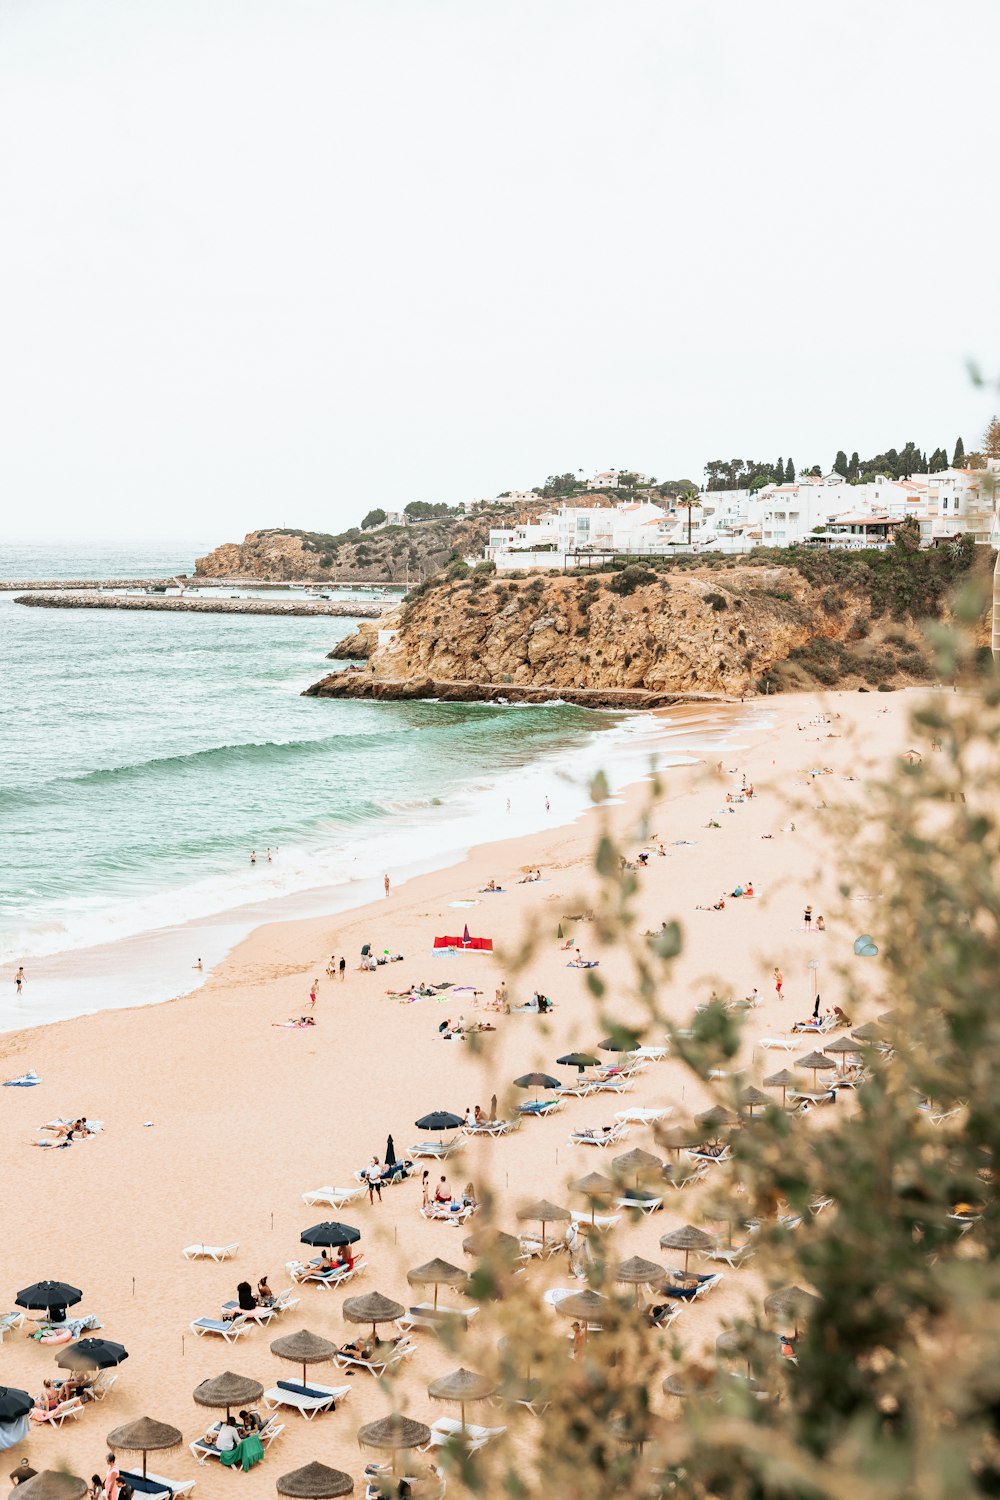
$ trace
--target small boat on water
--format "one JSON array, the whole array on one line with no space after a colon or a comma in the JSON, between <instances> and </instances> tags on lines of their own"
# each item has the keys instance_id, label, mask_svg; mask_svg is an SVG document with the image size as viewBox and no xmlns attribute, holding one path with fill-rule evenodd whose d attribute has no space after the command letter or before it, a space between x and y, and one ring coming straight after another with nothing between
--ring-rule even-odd
<instances>
[{"instance_id":1,"label":"small boat on water","mask_svg":"<svg viewBox=\"0 0 1000 1500\"><path fill-rule=\"evenodd\" d=\"M148 595L157 595L166 594L167 590L167 584L161 585L154 585L145 588L144 593Z\"/></svg>"}]
</instances>

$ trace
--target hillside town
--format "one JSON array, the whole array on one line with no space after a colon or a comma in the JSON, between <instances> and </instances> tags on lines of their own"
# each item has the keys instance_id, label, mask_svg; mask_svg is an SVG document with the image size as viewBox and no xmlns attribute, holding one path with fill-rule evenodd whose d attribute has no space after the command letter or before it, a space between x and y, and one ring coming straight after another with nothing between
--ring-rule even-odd
<instances>
[{"instance_id":1,"label":"hillside town","mask_svg":"<svg viewBox=\"0 0 1000 1500\"><path fill-rule=\"evenodd\" d=\"M534 503L534 514L519 516L507 525L491 529L484 555L499 571L530 568L563 568L580 558L605 554L649 556L688 550L742 554L759 547L805 546L842 548L885 547L902 524L915 523L922 547L934 547L970 534L978 545L1000 544L1000 522L996 502L1000 460L991 457L982 468L951 467L901 478L878 474L864 483L851 483L835 470L827 474L810 473L784 483L773 482L757 488L706 490L666 499L644 475L629 473L627 498L618 499L619 471L601 472L581 487L587 492L538 513L538 492L520 492L501 497L513 506Z\"/></svg>"}]
</instances>

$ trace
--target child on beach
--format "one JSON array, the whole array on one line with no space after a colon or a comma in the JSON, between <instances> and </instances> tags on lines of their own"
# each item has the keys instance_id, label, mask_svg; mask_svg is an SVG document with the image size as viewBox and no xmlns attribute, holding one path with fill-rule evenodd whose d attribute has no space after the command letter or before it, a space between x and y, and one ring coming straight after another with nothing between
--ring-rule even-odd
<instances>
[{"instance_id":1,"label":"child on beach","mask_svg":"<svg viewBox=\"0 0 1000 1500\"><path fill-rule=\"evenodd\" d=\"M782 991L784 980L783 975L779 968L775 966L774 971L775 988L778 998L782 1000Z\"/></svg>"}]
</instances>

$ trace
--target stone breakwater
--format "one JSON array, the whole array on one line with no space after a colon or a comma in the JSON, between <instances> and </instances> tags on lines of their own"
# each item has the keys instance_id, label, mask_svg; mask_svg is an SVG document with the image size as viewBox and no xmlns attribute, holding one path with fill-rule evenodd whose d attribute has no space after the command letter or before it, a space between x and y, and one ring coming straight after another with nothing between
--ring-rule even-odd
<instances>
[{"instance_id":1,"label":"stone breakwater","mask_svg":"<svg viewBox=\"0 0 1000 1500\"><path fill-rule=\"evenodd\" d=\"M175 581L183 581L190 591L207 588L243 586L261 590L287 591L299 587L316 588L318 584L316 579L278 580L261 579L251 576L203 577L199 575L194 579L182 573L168 577L91 579L71 580L67 579L45 580L0 581L0 592L69 591L94 591L177 586ZM405 591L402 585L392 585L383 581L374 583L370 578L359 577L319 582L326 589L383 588L397 598Z\"/></svg>"},{"instance_id":2,"label":"stone breakwater","mask_svg":"<svg viewBox=\"0 0 1000 1500\"><path fill-rule=\"evenodd\" d=\"M426 677L407 679L381 679L366 672L346 670L333 673L304 691L303 696L391 701L424 700L463 702L526 703L542 704L557 701L584 707L628 710L657 709L688 703L731 701L721 694L669 692L622 688L579 688L503 683L486 683L467 680L443 680Z\"/></svg>"},{"instance_id":3,"label":"stone breakwater","mask_svg":"<svg viewBox=\"0 0 1000 1500\"><path fill-rule=\"evenodd\" d=\"M318 601L298 600L283 602L276 600L214 598L210 599L159 595L107 595L62 591L19 595L13 602L31 607L173 612L227 613L272 616L332 616L356 618L379 618L389 606L389 602L365 601Z\"/></svg>"}]
</instances>

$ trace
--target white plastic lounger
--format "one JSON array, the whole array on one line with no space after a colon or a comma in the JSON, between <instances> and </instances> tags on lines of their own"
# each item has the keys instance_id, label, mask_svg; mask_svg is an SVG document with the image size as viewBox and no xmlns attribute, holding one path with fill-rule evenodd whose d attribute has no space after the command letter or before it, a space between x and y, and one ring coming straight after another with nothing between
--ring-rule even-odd
<instances>
[{"instance_id":1,"label":"white plastic lounger","mask_svg":"<svg viewBox=\"0 0 1000 1500\"><path fill-rule=\"evenodd\" d=\"M216 1262L221 1262L235 1255L239 1248L239 1242L232 1242L231 1244L219 1246L200 1243L189 1245L183 1249L182 1253L185 1259L209 1258Z\"/></svg>"},{"instance_id":2,"label":"white plastic lounger","mask_svg":"<svg viewBox=\"0 0 1000 1500\"><path fill-rule=\"evenodd\" d=\"M384 1341L369 1359L339 1350L335 1359L340 1368L346 1370L364 1370L380 1379L389 1368L390 1370L415 1351L415 1346L409 1338L403 1336L394 1341Z\"/></svg>"},{"instance_id":3,"label":"white plastic lounger","mask_svg":"<svg viewBox=\"0 0 1000 1500\"><path fill-rule=\"evenodd\" d=\"M200 1337L212 1334L220 1336L228 1343L234 1342L242 1335L249 1331L250 1324L241 1318L229 1320L204 1317L192 1321L190 1325L191 1331Z\"/></svg>"},{"instance_id":4,"label":"white plastic lounger","mask_svg":"<svg viewBox=\"0 0 1000 1500\"><path fill-rule=\"evenodd\" d=\"M408 1148L408 1155L413 1158L428 1158L444 1160L462 1147L463 1143L461 1136L457 1135L448 1141L423 1141Z\"/></svg>"},{"instance_id":5,"label":"white plastic lounger","mask_svg":"<svg viewBox=\"0 0 1000 1500\"><path fill-rule=\"evenodd\" d=\"M620 1141L628 1135L627 1127L619 1120L612 1126L572 1132L568 1144L573 1145L578 1144L596 1146L603 1149Z\"/></svg>"},{"instance_id":6,"label":"white plastic lounger","mask_svg":"<svg viewBox=\"0 0 1000 1500\"><path fill-rule=\"evenodd\" d=\"M615 1119L625 1123L635 1123L639 1124L652 1123L666 1118L673 1113L673 1107L668 1105L660 1107L652 1108L635 1107L616 1112Z\"/></svg>"},{"instance_id":7,"label":"white plastic lounger","mask_svg":"<svg viewBox=\"0 0 1000 1500\"><path fill-rule=\"evenodd\" d=\"M426 1452L450 1442L460 1442L469 1454L482 1448L491 1440L504 1434L507 1430L505 1426L493 1428L468 1423L463 1426L459 1418L441 1417L430 1426L431 1437L429 1443L417 1451Z\"/></svg>"},{"instance_id":8,"label":"white plastic lounger","mask_svg":"<svg viewBox=\"0 0 1000 1500\"><path fill-rule=\"evenodd\" d=\"M12 1331L16 1328L23 1326L24 1320L24 1312L17 1310L0 1317L0 1342L2 1344L5 1334Z\"/></svg>"},{"instance_id":9,"label":"white plastic lounger","mask_svg":"<svg viewBox=\"0 0 1000 1500\"><path fill-rule=\"evenodd\" d=\"M602 1232L607 1232L620 1222L620 1214L591 1214L584 1211L572 1211L573 1222L583 1227L593 1227Z\"/></svg>"},{"instance_id":10,"label":"white plastic lounger","mask_svg":"<svg viewBox=\"0 0 1000 1500\"><path fill-rule=\"evenodd\" d=\"M77 1418L82 1414L84 1407L81 1397L72 1397L60 1403L49 1411L42 1412L37 1406L30 1411L31 1420L41 1425L60 1427L67 1418Z\"/></svg>"},{"instance_id":11,"label":"white plastic lounger","mask_svg":"<svg viewBox=\"0 0 1000 1500\"><path fill-rule=\"evenodd\" d=\"M798 1049L802 1044L798 1039L787 1037L783 1038L769 1037L762 1037L754 1044L766 1050L779 1050L788 1052Z\"/></svg>"},{"instance_id":12,"label":"white plastic lounger","mask_svg":"<svg viewBox=\"0 0 1000 1500\"><path fill-rule=\"evenodd\" d=\"M148 1470L145 1476L138 1472L122 1471L121 1476L122 1481L129 1484L133 1491L145 1500L170 1500L170 1497L184 1497L190 1494L197 1481L192 1479L179 1481L154 1474Z\"/></svg>"},{"instance_id":13,"label":"white plastic lounger","mask_svg":"<svg viewBox=\"0 0 1000 1500\"><path fill-rule=\"evenodd\" d=\"M616 1207L626 1211L640 1211L647 1216L663 1208L663 1200L661 1196L651 1194L639 1197L626 1195L616 1199Z\"/></svg>"},{"instance_id":14,"label":"white plastic lounger","mask_svg":"<svg viewBox=\"0 0 1000 1500\"><path fill-rule=\"evenodd\" d=\"M592 1080L590 1088L591 1093L607 1092L622 1093L630 1091L632 1087L632 1078L618 1073L608 1077L598 1077Z\"/></svg>"},{"instance_id":15,"label":"white plastic lounger","mask_svg":"<svg viewBox=\"0 0 1000 1500\"><path fill-rule=\"evenodd\" d=\"M300 1412L306 1420L311 1420L316 1413L333 1409L350 1395L352 1388L349 1384L334 1387L312 1382L305 1386L297 1382L279 1381L276 1386L264 1393L263 1400L266 1406L273 1410L285 1405Z\"/></svg>"},{"instance_id":16,"label":"white plastic lounger","mask_svg":"<svg viewBox=\"0 0 1000 1500\"><path fill-rule=\"evenodd\" d=\"M480 1310L478 1304L459 1309L439 1305L436 1309L431 1303L422 1303L410 1307L407 1313L395 1321L397 1326L403 1333L408 1333L415 1329L436 1329L442 1327L461 1325L467 1328L469 1324L478 1314Z\"/></svg>"},{"instance_id":17,"label":"white plastic lounger","mask_svg":"<svg viewBox=\"0 0 1000 1500\"><path fill-rule=\"evenodd\" d=\"M519 1128L521 1121L517 1120L508 1120L484 1121L463 1126L463 1132L468 1136L482 1136L499 1137L510 1133Z\"/></svg>"},{"instance_id":18,"label":"white plastic lounger","mask_svg":"<svg viewBox=\"0 0 1000 1500\"><path fill-rule=\"evenodd\" d=\"M355 1187L323 1187L301 1194L303 1201L310 1206L325 1204L337 1209L362 1198L366 1191L366 1187L363 1185Z\"/></svg>"},{"instance_id":19,"label":"white plastic lounger","mask_svg":"<svg viewBox=\"0 0 1000 1500\"><path fill-rule=\"evenodd\" d=\"M209 1459L221 1457L219 1450L213 1444L205 1442L204 1438L193 1440L189 1445L189 1449L200 1465L204 1466ZM285 1430L284 1425L277 1422L274 1416L268 1418L264 1425L257 1434L266 1452L274 1440ZM221 1423L215 1423L210 1432L217 1432Z\"/></svg>"}]
</instances>

